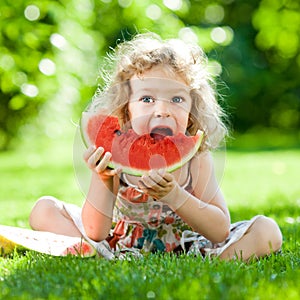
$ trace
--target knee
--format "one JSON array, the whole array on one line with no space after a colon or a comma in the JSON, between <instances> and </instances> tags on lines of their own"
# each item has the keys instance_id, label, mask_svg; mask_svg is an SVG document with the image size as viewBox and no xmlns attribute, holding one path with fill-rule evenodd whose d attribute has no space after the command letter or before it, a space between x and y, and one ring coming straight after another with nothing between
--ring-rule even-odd
<instances>
[{"instance_id":1,"label":"knee","mask_svg":"<svg viewBox=\"0 0 300 300\"><path fill-rule=\"evenodd\" d=\"M282 245L282 234L279 227L276 222L272 219L268 217L263 216L259 216L256 220L252 226L253 226L252 231L253 229L256 236L257 244L257 245L261 245L268 253L273 252L279 251Z\"/></svg>"},{"instance_id":2,"label":"knee","mask_svg":"<svg viewBox=\"0 0 300 300\"><path fill-rule=\"evenodd\" d=\"M59 207L59 202L56 198L49 196L44 196L40 198L39 198L32 208L29 218L29 223L32 229L37 230L43 230L44 226L44 225L49 219L55 210L56 212Z\"/></svg>"}]
</instances>

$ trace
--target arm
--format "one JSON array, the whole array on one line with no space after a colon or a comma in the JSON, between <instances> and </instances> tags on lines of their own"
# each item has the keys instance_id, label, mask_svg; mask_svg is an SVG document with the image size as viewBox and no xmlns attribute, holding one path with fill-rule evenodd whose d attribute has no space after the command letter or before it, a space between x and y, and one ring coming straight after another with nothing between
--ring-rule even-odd
<instances>
[{"instance_id":1,"label":"arm","mask_svg":"<svg viewBox=\"0 0 300 300\"><path fill-rule=\"evenodd\" d=\"M178 186L174 189L178 193L175 199L182 200L182 205L176 209L176 213L180 216L195 230L213 242L221 242L225 240L229 233L230 219L229 212L222 193L215 176L213 162L211 155L208 152L194 158L191 165L191 169L192 177L195 182L193 184L193 190L194 196ZM170 206L172 207L171 201Z\"/></svg>"},{"instance_id":2,"label":"arm","mask_svg":"<svg viewBox=\"0 0 300 300\"><path fill-rule=\"evenodd\" d=\"M111 170L106 168L111 156L110 152L103 155L103 148L89 148L85 154L85 160L92 172L92 177L88 193L82 209L82 219L85 230L88 237L95 241L100 241L105 239L108 235L111 228L114 203L116 198L116 192L118 185L118 174L121 170Z\"/></svg>"},{"instance_id":3,"label":"arm","mask_svg":"<svg viewBox=\"0 0 300 300\"><path fill-rule=\"evenodd\" d=\"M152 172L147 176L142 179L142 183L144 190L155 198L167 204L188 224L196 231L204 236L213 242L220 242L225 240L229 233L230 218L229 213L222 194L216 180L213 168L213 162L210 154L206 153L193 158L191 165L191 170L193 181L193 195L188 192L178 185L173 176L168 173Z\"/></svg>"}]
</instances>

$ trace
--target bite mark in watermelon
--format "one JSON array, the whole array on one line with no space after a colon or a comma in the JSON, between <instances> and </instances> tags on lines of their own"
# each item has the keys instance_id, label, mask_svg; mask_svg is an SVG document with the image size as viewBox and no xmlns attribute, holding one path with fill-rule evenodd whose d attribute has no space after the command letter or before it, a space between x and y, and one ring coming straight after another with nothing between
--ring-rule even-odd
<instances>
[{"instance_id":1,"label":"bite mark in watermelon","mask_svg":"<svg viewBox=\"0 0 300 300\"><path fill-rule=\"evenodd\" d=\"M138 135L131 129L125 132L122 132L117 117L98 114L94 114L83 112L81 120L81 133L86 146L93 144L97 147L102 146L106 152L111 152L112 158L109 167L114 169L121 166L123 172L136 176L140 176L152 169L165 169L169 172L175 171L190 160L197 152L201 144L203 133L199 130L195 136L187 136L181 133L170 136L154 137L150 134Z\"/></svg>"}]
</instances>

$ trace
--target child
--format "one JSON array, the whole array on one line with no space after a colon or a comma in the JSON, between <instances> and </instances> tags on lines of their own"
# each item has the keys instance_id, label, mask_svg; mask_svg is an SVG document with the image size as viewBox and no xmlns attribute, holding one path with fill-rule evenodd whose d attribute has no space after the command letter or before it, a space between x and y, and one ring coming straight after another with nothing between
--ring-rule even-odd
<instances>
[{"instance_id":1,"label":"child","mask_svg":"<svg viewBox=\"0 0 300 300\"><path fill-rule=\"evenodd\" d=\"M100 254L109 259L119 256L124 251L138 253L159 251L176 252L183 251L190 254L199 254L203 256L218 256L222 259L240 259L247 260L252 257L260 257L279 250L282 243L282 237L279 227L272 219L262 216L257 216L248 221L243 221L230 225L230 216L222 193L215 177L212 158L209 150L215 148L228 132L222 121L223 113L215 98L215 94L205 67L205 56L199 47L188 45L178 40L161 40L156 34L140 34L131 41L120 44L114 54L109 56L108 60L114 69L110 76L105 70L106 88L97 94L91 105L90 110L97 111L104 109L117 115L122 126L131 128L138 134L149 133L153 134L172 135L180 132L193 135L200 129L204 132L204 140L198 154L178 170L169 173L164 170L152 170L146 175L138 177L123 174L121 169L112 170L107 167L111 157L110 153L104 153L103 148L89 147L84 155L87 166L91 169L92 177L88 193L82 208L62 202L52 197L42 197L35 205L30 216L30 224L33 229L47 231L72 236L82 236L94 246Z\"/></svg>"}]
</instances>

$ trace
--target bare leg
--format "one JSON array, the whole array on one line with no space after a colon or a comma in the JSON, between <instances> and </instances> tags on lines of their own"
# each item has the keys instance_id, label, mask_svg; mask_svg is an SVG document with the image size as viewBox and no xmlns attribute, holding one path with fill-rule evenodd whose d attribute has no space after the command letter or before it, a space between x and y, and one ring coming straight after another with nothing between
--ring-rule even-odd
<instances>
[{"instance_id":1,"label":"bare leg","mask_svg":"<svg viewBox=\"0 0 300 300\"><path fill-rule=\"evenodd\" d=\"M53 233L76 237L80 237L82 236L80 232L77 228L72 220L67 213L63 206L61 202L54 198L49 196L46 196L39 199L34 206L31 212L29 220L30 225L34 230L51 232Z\"/></svg>"},{"instance_id":2,"label":"bare leg","mask_svg":"<svg viewBox=\"0 0 300 300\"><path fill-rule=\"evenodd\" d=\"M261 216L255 221L243 237L237 242L233 244L223 252L220 256L221 260L222 259L230 260L228 259L238 258L246 261L253 257L261 257L277 251L281 248L282 242L282 235L280 230L278 226L274 220L267 217Z\"/></svg>"}]
</instances>

